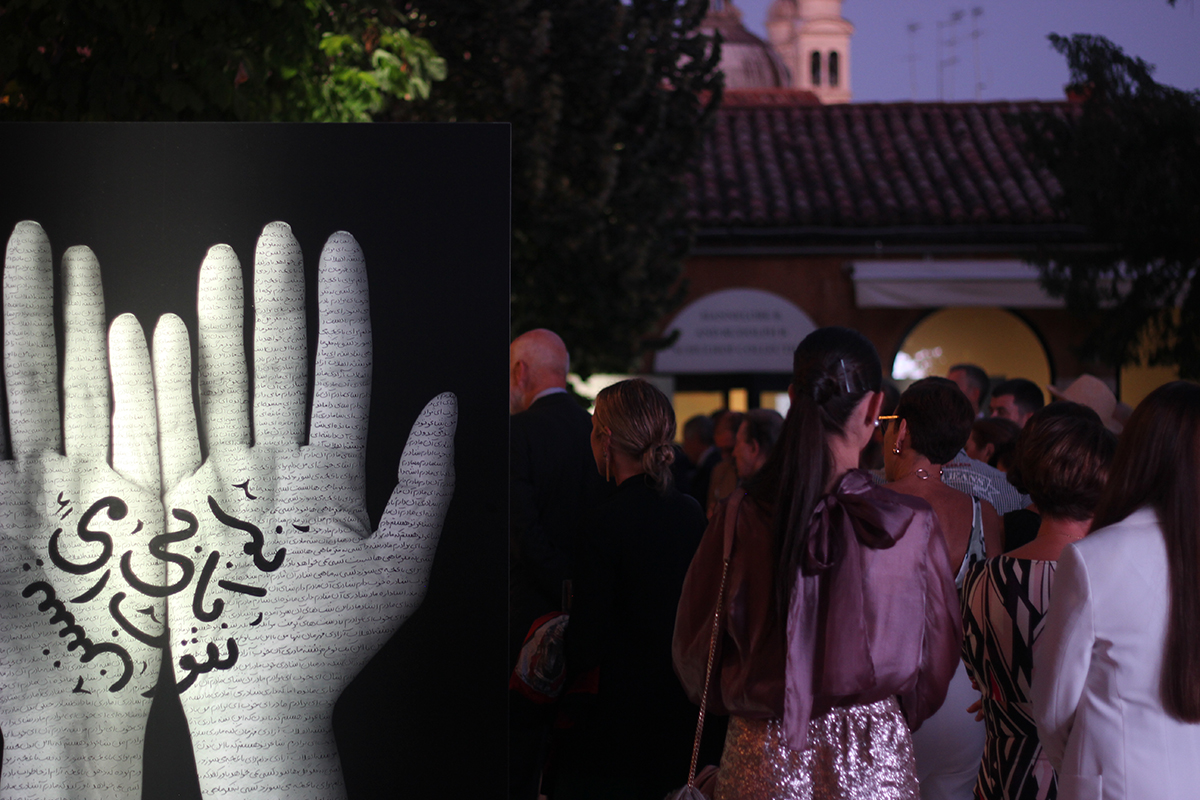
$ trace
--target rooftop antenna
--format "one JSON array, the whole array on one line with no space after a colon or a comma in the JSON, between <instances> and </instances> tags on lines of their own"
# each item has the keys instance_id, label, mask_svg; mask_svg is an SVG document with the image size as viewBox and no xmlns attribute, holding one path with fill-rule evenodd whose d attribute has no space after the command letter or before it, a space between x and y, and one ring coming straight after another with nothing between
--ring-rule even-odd
<instances>
[{"instance_id":1,"label":"rooftop antenna","mask_svg":"<svg viewBox=\"0 0 1200 800\"><path fill-rule=\"evenodd\" d=\"M947 24L939 20L936 24L937 31L935 39L936 53L937 83L937 90L938 100L942 102L945 98L944 93L944 68L945 64L942 57L943 35L943 29Z\"/></svg>"},{"instance_id":2,"label":"rooftop antenna","mask_svg":"<svg viewBox=\"0 0 1200 800\"><path fill-rule=\"evenodd\" d=\"M982 7L976 6L971 9L971 13L973 49L975 84L975 99L977 102L981 100L982 91L986 86L981 80L980 63L980 44L979 40L982 33L978 28L978 21L984 12Z\"/></svg>"},{"instance_id":3,"label":"rooftop antenna","mask_svg":"<svg viewBox=\"0 0 1200 800\"><path fill-rule=\"evenodd\" d=\"M917 89L916 66L917 55L915 45L915 34L920 29L920 25L917 21L912 21L907 24L907 29L909 36L909 53L908 57L910 76L910 86L911 98L914 102L917 98Z\"/></svg>"},{"instance_id":4,"label":"rooftop antenna","mask_svg":"<svg viewBox=\"0 0 1200 800\"><path fill-rule=\"evenodd\" d=\"M957 38L956 30L958 23L965 17L965 12L959 9L951 12L949 19L944 25L949 29L949 34L946 42L950 55L941 63L948 68L949 78L949 99L954 100L954 67L959 62L956 54Z\"/></svg>"}]
</instances>

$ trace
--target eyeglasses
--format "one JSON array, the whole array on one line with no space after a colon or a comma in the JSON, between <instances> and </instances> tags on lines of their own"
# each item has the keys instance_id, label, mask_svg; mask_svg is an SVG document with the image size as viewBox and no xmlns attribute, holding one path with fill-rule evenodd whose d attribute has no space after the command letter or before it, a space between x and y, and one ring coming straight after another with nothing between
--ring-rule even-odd
<instances>
[{"instance_id":1,"label":"eyeglasses","mask_svg":"<svg viewBox=\"0 0 1200 800\"><path fill-rule=\"evenodd\" d=\"M880 428L882 432L886 432L888 421L898 419L898 415L881 415L877 417L877 423L878 425L881 421Z\"/></svg>"}]
</instances>

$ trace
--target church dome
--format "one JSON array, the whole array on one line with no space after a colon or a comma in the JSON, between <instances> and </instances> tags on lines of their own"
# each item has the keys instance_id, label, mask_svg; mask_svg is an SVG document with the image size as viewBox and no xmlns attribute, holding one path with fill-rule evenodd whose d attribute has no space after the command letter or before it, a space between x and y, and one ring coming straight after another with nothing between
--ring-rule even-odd
<instances>
[{"instance_id":1,"label":"church dome","mask_svg":"<svg viewBox=\"0 0 1200 800\"><path fill-rule=\"evenodd\" d=\"M725 76L725 88L731 90L787 87L790 83L786 66L770 45L746 29L742 23L742 12L729 0L713 0L700 28L706 33L719 32L722 38L720 68Z\"/></svg>"},{"instance_id":2,"label":"church dome","mask_svg":"<svg viewBox=\"0 0 1200 800\"><path fill-rule=\"evenodd\" d=\"M768 22L779 20L791 20L799 18L799 9L795 0L774 0L768 10L767 18Z\"/></svg>"}]
</instances>

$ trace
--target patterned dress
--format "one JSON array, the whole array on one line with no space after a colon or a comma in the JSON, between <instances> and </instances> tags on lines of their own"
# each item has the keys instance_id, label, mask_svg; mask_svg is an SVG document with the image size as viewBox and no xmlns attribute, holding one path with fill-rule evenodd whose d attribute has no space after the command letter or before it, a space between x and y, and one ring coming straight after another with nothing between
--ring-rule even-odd
<instances>
[{"instance_id":1,"label":"patterned dress","mask_svg":"<svg viewBox=\"0 0 1200 800\"><path fill-rule=\"evenodd\" d=\"M1050 800L1057 795L1056 778L1038 740L1029 701L1033 643L1040 634L1049 602L1057 562L1014 558L1003 554L974 566L967 575L962 595L964 635L962 655L968 672L982 691L987 740L974 796L986 800Z\"/></svg>"}]
</instances>

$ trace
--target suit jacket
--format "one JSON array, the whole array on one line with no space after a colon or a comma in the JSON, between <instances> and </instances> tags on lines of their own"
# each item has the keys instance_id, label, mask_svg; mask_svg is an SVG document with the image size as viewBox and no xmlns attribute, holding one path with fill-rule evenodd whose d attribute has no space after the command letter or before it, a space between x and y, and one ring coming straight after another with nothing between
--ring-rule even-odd
<instances>
[{"instance_id":1,"label":"suit jacket","mask_svg":"<svg viewBox=\"0 0 1200 800\"><path fill-rule=\"evenodd\" d=\"M1031 696L1035 721L1045 753L1058 773L1059 800L1080 798L1180 800L1200 796L1200 724L1183 723L1167 715L1160 699L1160 678L1169 602L1166 548L1154 509L1146 506L1118 523L1097 531L1062 551L1044 631L1035 645Z\"/></svg>"},{"instance_id":2,"label":"suit jacket","mask_svg":"<svg viewBox=\"0 0 1200 800\"><path fill-rule=\"evenodd\" d=\"M599 474L590 446L591 418L567 393L554 393L538 399L525 411L510 417L510 623L512 636L517 647L533 620L544 613L561 609L562 580L572 577L577 530L606 493L604 480Z\"/></svg>"}]
</instances>

